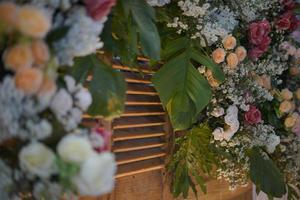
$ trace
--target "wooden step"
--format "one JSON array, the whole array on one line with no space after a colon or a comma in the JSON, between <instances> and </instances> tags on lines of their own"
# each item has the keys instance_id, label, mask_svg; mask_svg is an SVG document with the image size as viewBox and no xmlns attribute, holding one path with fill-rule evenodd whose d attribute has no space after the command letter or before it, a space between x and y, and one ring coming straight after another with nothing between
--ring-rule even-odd
<instances>
[{"instance_id":1,"label":"wooden step","mask_svg":"<svg viewBox=\"0 0 300 200\"><path fill-rule=\"evenodd\" d=\"M123 129L141 127L160 126L164 125L166 123L163 116L154 116L156 117L150 116L146 116L148 117L122 117L118 119L117 119L113 122L113 126L112 126L114 130L119 129Z\"/></svg>"},{"instance_id":2,"label":"wooden step","mask_svg":"<svg viewBox=\"0 0 300 200\"><path fill-rule=\"evenodd\" d=\"M123 72L123 74L125 78L126 82L131 83L148 84L152 84L151 80L152 76L150 75L145 74L143 75L139 73L135 72Z\"/></svg>"},{"instance_id":3,"label":"wooden step","mask_svg":"<svg viewBox=\"0 0 300 200\"><path fill-rule=\"evenodd\" d=\"M155 158L163 157L167 154L164 152L159 148L154 148L156 149L148 149L137 151L121 153L118 154L117 157L116 161L118 165L122 165L125 164L147 160Z\"/></svg>"},{"instance_id":4,"label":"wooden step","mask_svg":"<svg viewBox=\"0 0 300 200\"><path fill-rule=\"evenodd\" d=\"M165 112L164 111L160 112L140 111L128 111L124 113L120 116L125 117L129 117L144 116L152 116L161 115L165 115Z\"/></svg>"},{"instance_id":5,"label":"wooden step","mask_svg":"<svg viewBox=\"0 0 300 200\"><path fill-rule=\"evenodd\" d=\"M155 73L155 70L151 69L148 67L140 66L133 68L127 66L123 66L118 64L114 64L113 67L115 69L121 70L124 71L137 72L141 72L147 74L151 74Z\"/></svg>"},{"instance_id":6,"label":"wooden step","mask_svg":"<svg viewBox=\"0 0 300 200\"><path fill-rule=\"evenodd\" d=\"M146 172L151 171L163 169L165 166L161 158L155 158L154 159L148 160L143 161L129 164L119 166L117 172L116 178L119 178L127 176L131 176L137 174Z\"/></svg>"},{"instance_id":7,"label":"wooden step","mask_svg":"<svg viewBox=\"0 0 300 200\"><path fill-rule=\"evenodd\" d=\"M165 136L165 131L164 133L163 127L159 126L155 127L147 127L137 128L127 129L121 130L123 129L117 130L113 133L113 141L120 141L137 139L148 138L160 137Z\"/></svg>"},{"instance_id":8,"label":"wooden step","mask_svg":"<svg viewBox=\"0 0 300 200\"><path fill-rule=\"evenodd\" d=\"M148 138L144 139L140 139L134 140L122 141L114 142L113 149L112 151L115 153L125 152L141 150L146 149L156 148L159 147L163 147L165 146L165 142L162 139L158 138Z\"/></svg>"},{"instance_id":9,"label":"wooden step","mask_svg":"<svg viewBox=\"0 0 300 200\"><path fill-rule=\"evenodd\" d=\"M137 84L133 83L129 83L128 85L127 83L127 89L126 94L144 95L158 95L158 94L154 88L155 87L151 87L146 85Z\"/></svg>"},{"instance_id":10,"label":"wooden step","mask_svg":"<svg viewBox=\"0 0 300 200\"><path fill-rule=\"evenodd\" d=\"M126 100L125 104L128 105L137 105L135 106L144 105L162 105L158 96L141 95L132 95L128 94Z\"/></svg>"}]
</instances>

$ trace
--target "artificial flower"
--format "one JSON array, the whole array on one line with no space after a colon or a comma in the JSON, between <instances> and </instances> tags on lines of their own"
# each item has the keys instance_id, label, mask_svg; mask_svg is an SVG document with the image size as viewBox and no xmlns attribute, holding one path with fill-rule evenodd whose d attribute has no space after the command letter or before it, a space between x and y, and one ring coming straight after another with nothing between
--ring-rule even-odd
<instances>
[{"instance_id":1,"label":"artificial flower","mask_svg":"<svg viewBox=\"0 0 300 200\"><path fill-rule=\"evenodd\" d=\"M44 38L50 29L51 27L51 19L46 13L43 9L28 5L29 6L24 6L20 7L18 12L17 19L17 24L18 28L22 33L31 37L38 38Z\"/></svg>"},{"instance_id":2,"label":"artificial flower","mask_svg":"<svg viewBox=\"0 0 300 200\"><path fill-rule=\"evenodd\" d=\"M226 50L230 50L235 48L236 44L236 38L234 37L230 34L231 35L227 35L222 41L223 46Z\"/></svg>"},{"instance_id":3,"label":"artificial flower","mask_svg":"<svg viewBox=\"0 0 300 200\"><path fill-rule=\"evenodd\" d=\"M17 18L17 13L18 9L16 5L12 2L5 1L0 3L0 21L4 23L8 28L12 28L15 27Z\"/></svg>"},{"instance_id":4,"label":"artificial flower","mask_svg":"<svg viewBox=\"0 0 300 200\"><path fill-rule=\"evenodd\" d=\"M290 67L289 71L292 76L295 76L300 74L300 68L296 67L298 66L292 66L294 67Z\"/></svg>"},{"instance_id":5,"label":"artificial flower","mask_svg":"<svg viewBox=\"0 0 300 200\"><path fill-rule=\"evenodd\" d=\"M84 162L95 153L88 138L87 137L73 134L69 134L65 136L64 136L58 144L57 146L57 150L58 154L64 161L69 162L80 164Z\"/></svg>"},{"instance_id":6,"label":"artificial flower","mask_svg":"<svg viewBox=\"0 0 300 200\"><path fill-rule=\"evenodd\" d=\"M297 3L293 0L280 0L281 5L285 8L283 9L291 10L295 8L296 4Z\"/></svg>"},{"instance_id":7,"label":"artificial flower","mask_svg":"<svg viewBox=\"0 0 300 200\"><path fill-rule=\"evenodd\" d=\"M227 66L231 69L235 69L237 66L239 62L238 56L234 53L230 53L226 58L226 62Z\"/></svg>"},{"instance_id":8,"label":"artificial flower","mask_svg":"<svg viewBox=\"0 0 300 200\"><path fill-rule=\"evenodd\" d=\"M116 0L84 0L84 2L86 5L87 11L90 16L95 20L100 20L107 16L109 13L112 7L116 4Z\"/></svg>"},{"instance_id":9,"label":"artificial flower","mask_svg":"<svg viewBox=\"0 0 300 200\"><path fill-rule=\"evenodd\" d=\"M286 118L284 122L285 127L289 128L293 127L296 123L297 119L299 119L299 114L297 113L293 113L293 114Z\"/></svg>"},{"instance_id":10,"label":"artificial flower","mask_svg":"<svg viewBox=\"0 0 300 200\"><path fill-rule=\"evenodd\" d=\"M42 178L47 178L51 175L56 171L55 166L55 156L51 149L44 145L44 144L37 142L32 142L26 146L22 148L19 154L19 158L20 164L22 169L32 175L34 175L38 176Z\"/></svg>"},{"instance_id":11,"label":"artificial flower","mask_svg":"<svg viewBox=\"0 0 300 200\"><path fill-rule=\"evenodd\" d=\"M75 95L75 98L74 102L76 106L77 106L84 111L86 111L89 106L91 105L92 101L92 97L90 93L87 89L82 88L82 89L78 91Z\"/></svg>"},{"instance_id":12,"label":"artificial flower","mask_svg":"<svg viewBox=\"0 0 300 200\"><path fill-rule=\"evenodd\" d=\"M289 89L285 88L286 89L281 90L280 94L283 99L286 100L291 100L293 98L293 94Z\"/></svg>"},{"instance_id":13,"label":"artificial flower","mask_svg":"<svg viewBox=\"0 0 300 200\"><path fill-rule=\"evenodd\" d=\"M259 109L257 109L257 107L253 105L251 105L248 111L244 114L244 118L246 122L247 123L251 125L254 125L260 123L262 121L261 117L261 113Z\"/></svg>"},{"instance_id":14,"label":"artificial flower","mask_svg":"<svg viewBox=\"0 0 300 200\"><path fill-rule=\"evenodd\" d=\"M23 68L25 69L18 70L15 76L15 82L16 88L20 90L24 93L28 95L38 94L37 93L41 86L43 80L43 76L42 72L38 69L34 68Z\"/></svg>"},{"instance_id":15,"label":"artificial flower","mask_svg":"<svg viewBox=\"0 0 300 200\"><path fill-rule=\"evenodd\" d=\"M270 76L269 76L265 74L264 74L260 76L256 75L255 78L256 82L261 86L266 89L269 90L272 88L271 81L271 80Z\"/></svg>"},{"instance_id":16,"label":"artificial flower","mask_svg":"<svg viewBox=\"0 0 300 200\"><path fill-rule=\"evenodd\" d=\"M292 11L287 11L278 18L276 22L276 28L279 30L284 30L293 31L298 27L299 23L299 21L296 16Z\"/></svg>"},{"instance_id":17,"label":"artificial flower","mask_svg":"<svg viewBox=\"0 0 300 200\"><path fill-rule=\"evenodd\" d=\"M7 49L4 54L3 59L5 65L7 69L9 69L13 71L16 71L23 68L28 68L32 66L33 62L33 57L31 49L29 45L25 44L18 44L14 46Z\"/></svg>"},{"instance_id":18,"label":"artificial flower","mask_svg":"<svg viewBox=\"0 0 300 200\"><path fill-rule=\"evenodd\" d=\"M220 63L224 61L225 59L226 54L225 50L221 48L219 48L215 49L212 53L212 57L214 61L215 62L219 64Z\"/></svg>"},{"instance_id":19,"label":"artificial flower","mask_svg":"<svg viewBox=\"0 0 300 200\"><path fill-rule=\"evenodd\" d=\"M106 152L101 154L94 154L90 157L82 164L80 172L78 176L73 179L74 184L76 185L81 195L90 195L97 196L102 195L109 192L113 189L114 183L114 175L116 171L116 166L114 156L110 153Z\"/></svg>"},{"instance_id":20,"label":"artificial flower","mask_svg":"<svg viewBox=\"0 0 300 200\"><path fill-rule=\"evenodd\" d=\"M93 148L98 152L109 151L111 143L111 139L112 133L106 130L102 127L98 127L100 128L94 128L91 133L90 137Z\"/></svg>"},{"instance_id":21,"label":"artificial flower","mask_svg":"<svg viewBox=\"0 0 300 200\"><path fill-rule=\"evenodd\" d=\"M294 110L295 106L293 102L292 101L288 101L286 100L282 102L281 103L279 107L280 112L284 113L288 113Z\"/></svg>"},{"instance_id":22,"label":"artificial flower","mask_svg":"<svg viewBox=\"0 0 300 200\"><path fill-rule=\"evenodd\" d=\"M50 78L46 75L45 76L44 74L43 79L40 89L39 87L38 95L41 97L47 96L47 97L51 98L55 93L57 89L56 83Z\"/></svg>"},{"instance_id":23,"label":"artificial flower","mask_svg":"<svg viewBox=\"0 0 300 200\"><path fill-rule=\"evenodd\" d=\"M249 40L250 44L258 46L262 46L260 45L266 46L266 44L269 44L269 39L266 38L269 38L268 34L270 33L271 29L270 23L266 20L261 20L263 21L253 22L251 23L249 27Z\"/></svg>"},{"instance_id":24,"label":"artificial flower","mask_svg":"<svg viewBox=\"0 0 300 200\"><path fill-rule=\"evenodd\" d=\"M209 69L207 69L205 73L206 74L204 74L208 81L211 87L218 87L220 85L219 81L214 78L213 75L212 71Z\"/></svg>"},{"instance_id":25,"label":"artificial flower","mask_svg":"<svg viewBox=\"0 0 300 200\"><path fill-rule=\"evenodd\" d=\"M51 103L50 107L53 112L58 116L62 116L66 115L68 111L72 108L73 104L73 102L72 98L68 92L64 89L60 89L54 96L51 102Z\"/></svg>"},{"instance_id":26,"label":"artificial flower","mask_svg":"<svg viewBox=\"0 0 300 200\"><path fill-rule=\"evenodd\" d=\"M214 108L212 112L210 114L215 117L219 117L224 115L225 113L224 109L221 107L218 107Z\"/></svg>"},{"instance_id":27,"label":"artificial flower","mask_svg":"<svg viewBox=\"0 0 300 200\"><path fill-rule=\"evenodd\" d=\"M300 89L299 87L296 91L296 96L299 101L300 99Z\"/></svg>"},{"instance_id":28,"label":"artificial flower","mask_svg":"<svg viewBox=\"0 0 300 200\"><path fill-rule=\"evenodd\" d=\"M42 40L36 40L32 42L31 47L32 53L34 60L35 65L41 67L39 66L44 66L49 60L50 59L50 55L48 47L46 43Z\"/></svg>"},{"instance_id":29,"label":"artificial flower","mask_svg":"<svg viewBox=\"0 0 300 200\"><path fill-rule=\"evenodd\" d=\"M235 53L237 56L240 63L242 61L246 58L247 54L247 50L242 46L240 46L236 48Z\"/></svg>"}]
</instances>

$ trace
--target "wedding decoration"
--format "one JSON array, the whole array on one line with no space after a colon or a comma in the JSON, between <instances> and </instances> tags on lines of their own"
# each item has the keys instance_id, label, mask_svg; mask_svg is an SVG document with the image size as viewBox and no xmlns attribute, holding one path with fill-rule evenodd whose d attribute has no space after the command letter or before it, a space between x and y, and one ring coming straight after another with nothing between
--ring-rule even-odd
<instances>
[{"instance_id":1,"label":"wedding decoration","mask_svg":"<svg viewBox=\"0 0 300 200\"><path fill-rule=\"evenodd\" d=\"M115 1L108 1L109 5L102 5L100 1L96 2L92 1L37 1L12 2L4 1L0 3L1 71L0 96L0 190L0 199L74 199L81 195L98 196L109 192L113 189L116 166L114 155L108 151L109 134L100 128L90 129L81 126L82 116L97 100L83 85L74 79L70 70L79 56L91 56L104 45L99 36L112 6L115 5ZM102 68L96 63L95 67Z\"/></svg>"}]
</instances>

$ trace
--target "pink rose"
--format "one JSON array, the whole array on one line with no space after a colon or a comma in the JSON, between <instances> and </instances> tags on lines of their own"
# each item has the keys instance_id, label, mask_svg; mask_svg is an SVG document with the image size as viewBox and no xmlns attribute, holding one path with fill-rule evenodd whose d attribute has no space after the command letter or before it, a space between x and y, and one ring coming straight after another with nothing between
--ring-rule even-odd
<instances>
[{"instance_id":1,"label":"pink rose","mask_svg":"<svg viewBox=\"0 0 300 200\"><path fill-rule=\"evenodd\" d=\"M299 136L300 138L300 124L296 124L292 129L292 132Z\"/></svg>"},{"instance_id":2,"label":"pink rose","mask_svg":"<svg viewBox=\"0 0 300 200\"><path fill-rule=\"evenodd\" d=\"M108 15L112 7L116 4L116 0L84 0L85 5L86 3L86 8L89 15L89 16L95 20L100 20L104 17Z\"/></svg>"},{"instance_id":3,"label":"pink rose","mask_svg":"<svg viewBox=\"0 0 300 200\"><path fill-rule=\"evenodd\" d=\"M251 105L250 108L244 115L245 120L248 124L253 125L258 123L261 122L261 113L255 106Z\"/></svg>"},{"instance_id":4,"label":"pink rose","mask_svg":"<svg viewBox=\"0 0 300 200\"><path fill-rule=\"evenodd\" d=\"M97 128L94 128L91 133L90 138L92 145L95 151L99 152L99 153L104 151L108 151L110 150L111 138L112 133L108 131L101 127Z\"/></svg>"},{"instance_id":5,"label":"pink rose","mask_svg":"<svg viewBox=\"0 0 300 200\"><path fill-rule=\"evenodd\" d=\"M272 39L268 38L264 41L266 42L261 44L263 45L253 47L248 53L248 55L251 60L255 60L262 56L267 50L269 45L271 41L271 40Z\"/></svg>"},{"instance_id":6,"label":"pink rose","mask_svg":"<svg viewBox=\"0 0 300 200\"><path fill-rule=\"evenodd\" d=\"M269 38L268 34L269 34L271 29L270 24L267 20L263 20L259 22L254 22L250 24L249 29L249 38L250 44L255 45L261 45L262 43L266 43L267 38Z\"/></svg>"},{"instance_id":7,"label":"pink rose","mask_svg":"<svg viewBox=\"0 0 300 200\"><path fill-rule=\"evenodd\" d=\"M284 9L289 10L291 10L295 8L296 4L297 3L293 0L281 0L280 2Z\"/></svg>"},{"instance_id":8,"label":"pink rose","mask_svg":"<svg viewBox=\"0 0 300 200\"><path fill-rule=\"evenodd\" d=\"M299 25L299 21L295 15L294 15L292 11L287 11L278 18L275 25L278 30L283 30L294 31Z\"/></svg>"}]
</instances>

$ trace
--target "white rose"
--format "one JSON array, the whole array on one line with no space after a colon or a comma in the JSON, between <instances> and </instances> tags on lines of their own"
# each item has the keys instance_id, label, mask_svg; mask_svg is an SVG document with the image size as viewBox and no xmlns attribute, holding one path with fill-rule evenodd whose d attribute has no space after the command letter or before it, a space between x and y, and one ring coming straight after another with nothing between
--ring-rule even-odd
<instances>
[{"instance_id":1,"label":"white rose","mask_svg":"<svg viewBox=\"0 0 300 200\"><path fill-rule=\"evenodd\" d=\"M59 143L57 147L57 151L59 155L64 161L77 163L80 164L90 157L94 152L90 143L87 137L71 134L69 134L63 138Z\"/></svg>"},{"instance_id":2,"label":"white rose","mask_svg":"<svg viewBox=\"0 0 300 200\"><path fill-rule=\"evenodd\" d=\"M73 103L72 98L68 92L64 89L60 89L54 96L51 103L50 107L51 109L56 115L61 116L66 115L68 111L72 108Z\"/></svg>"},{"instance_id":3,"label":"white rose","mask_svg":"<svg viewBox=\"0 0 300 200\"><path fill-rule=\"evenodd\" d=\"M276 135L272 135L268 138L267 143L267 147L266 145L268 153L273 153L275 150L278 144L279 146L280 142L280 137Z\"/></svg>"},{"instance_id":4,"label":"white rose","mask_svg":"<svg viewBox=\"0 0 300 200\"><path fill-rule=\"evenodd\" d=\"M36 175L42 178L48 178L49 176L55 172L55 154L51 151L52 150L43 144L38 142L33 142L28 145L22 148L22 149L19 155L19 159L22 170L26 171L33 175Z\"/></svg>"},{"instance_id":5,"label":"white rose","mask_svg":"<svg viewBox=\"0 0 300 200\"><path fill-rule=\"evenodd\" d=\"M89 91L83 88L82 89L78 91L75 95L75 105L77 106L84 111L86 111L91 104L92 102L92 97Z\"/></svg>"},{"instance_id":6,"label":"white rose","mask_svg":"<svg viewBox=\"0 0 300 200\"><path fill-rule=\"evenodd\" d=\"M211 113L211 115L215 117L219 117L223 115L224 115L225 112L223 108L221 107L216 107L216 109L215 107Z\"/></svg>"},{"instance_id":7,"label":"white rose","mask_svg":"<svg viewBox=\"0 0 300 200\"><path fill-rule=\"evenodd\" d=\"M71 93L75 92L77 88L76 87L76 83L75 79L71 76L68 76L68 75L64 77L65 82L67 87L67 90Z\"/></svg>"},{"instance_id":8,"label":"white rose","mask_svg":"<svg viewBox=\"0 0 300 200\"><path fill-rule=\"evenodd\" d=\"M85 195L98 196L109 192L113 190L114 184L114 175L116 171L116 165L115 160L113 154L107 152L107 153L98 154L94 154L84 162L81 168L80 172L78 176L74 178L73 182L77 187L81 195Z\"/></svg>"}]
</instances>

